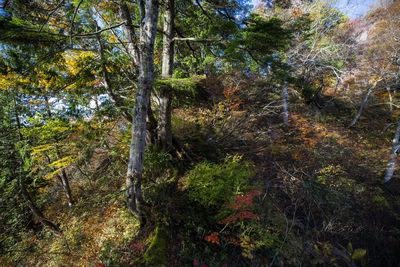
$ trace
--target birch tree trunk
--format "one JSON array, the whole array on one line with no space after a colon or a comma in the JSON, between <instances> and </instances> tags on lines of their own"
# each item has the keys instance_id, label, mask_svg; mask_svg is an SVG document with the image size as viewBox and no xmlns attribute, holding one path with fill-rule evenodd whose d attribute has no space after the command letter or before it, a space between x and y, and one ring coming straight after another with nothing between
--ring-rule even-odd
<instances>
[{"instance_id":1,"label":"birch tree trunk","mask_svg":"<svg viewBox=\"0 0 400 267\"><path fill-rule=\"evenodd\" d=\"M68 177L64 169L63 171L62 169L61 174L59 177L59 179L62 185L62 187L67 198L67 201L70 208L72 208L74 204L74 201L72 195Z\"/></svg>"},{"instance_id":2,"label":"birch tree trunk","mask_svg":"<svg viewBox=\"0 0 400 267\"><path fill-rule=\"evenodd\" d=\"M375 82L373 86L369 88L369 89L362 102L359 110L357 114L353 120L348 127L350 128L350 127L354 126L354 125L358 120L362 113L363 109L364 109L370 95L375 88L377 84L377 82Z\"/></svg>"},{"instance_id":3,"label":"birch tree trunk","mask_svg":"<svg viewBox=\"0 0 400 267\"><path fill-rule=\"evenodd\" d=\"M386 89L388 93L389 103L390 111L391 116L393 112L393 102L391 93L391 89L392 88L388 87Z\"/></svg>"},{"instance_id":4,"label":"birch tree trunk","mask_svg":"<svg viewBox=\"0 0 400 267\"><path fill-rule=\"evenodd\" d=\"M174 22L174 0L168 0L165 5L164 11L163 22L163 48L162 71L162 79L168 79L172 77L173 68L174 52L174 42L173 38ZM158 113L158 123L157 127L158 137L158 142L160 143L164 150L168 150L172 144L171 117L171 93L172 89L170 85L166 84L167 85L161 87L159 94Z\"/></svg>"},{"instance_id":5,"label":"birch tree trunk","mask_svg":"<svg viewBox=\"0 0 400 267\"><path fill-rule=\"evenodd\" d=\"M138 42L133 24L132 25L132 20L130 16L129 8L125 2L121 2L119 8L119 13L122 20L126 22L123 28L123 31L128 41L127 45L127 49L132 61L135 66L136 69L138 69L140 60L140 55L138 47ZM144 0L140 1L141 2Z\"/></svg>"},{"instance_id":6,"label":"birch tree trunk","mask_svg":"<svg viewBox=\"0 0 400 267\"><path fill-rule=\"evenodd\" d=\"M139 49L140 53L139 76L135 101L132 114L133 119L131 133L131 139L128 168L126 179L126 194L128 207L133 214L139 219L141 226L145 225L145 220L142 207L144 203L141 190L141 183L145 149L146 129L146 120L150 95L152 89L154 66L154 43L156 34L158 15L159 4L158 0L139 1L140 17L140 45Z\"/></svg>"},{"instance_id":7,"label":"birch tree trunk","mask_svg":"<svg viewBox=\"0 0 400 267\"><path fill-rule=\"evenodd\" d=\"M400 128L400 121L399 119L397 126L394 138L392 144L392 148L390 154L389 161L388 161L385 173L384 182L385 183L387 182L392 178L393 174L395 168L397 155L396 154L399 148Z\"/></svg>"}]
</instances>

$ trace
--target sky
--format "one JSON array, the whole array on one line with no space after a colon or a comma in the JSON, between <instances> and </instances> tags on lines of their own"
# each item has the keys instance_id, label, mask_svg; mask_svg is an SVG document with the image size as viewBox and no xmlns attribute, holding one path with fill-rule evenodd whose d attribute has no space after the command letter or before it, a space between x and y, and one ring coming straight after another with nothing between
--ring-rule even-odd
<instances>
[{"instance_id":1,"label":"sky","mask_svg":"<svg viewBox=\"0 0 400 267\"><path fill-rule=\"evenodd\" d=\"M334 5L338 10L352 18L356 18L362 15L366 12L368 8L374 1L375 0L337 0L335 4Z\"/></svg>"}]
</instances>

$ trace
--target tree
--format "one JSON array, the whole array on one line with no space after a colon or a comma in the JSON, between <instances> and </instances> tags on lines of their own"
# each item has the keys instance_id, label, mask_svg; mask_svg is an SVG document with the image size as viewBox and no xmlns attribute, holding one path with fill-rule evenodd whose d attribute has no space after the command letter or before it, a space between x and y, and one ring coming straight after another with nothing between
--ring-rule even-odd
<instances>
[{"instance_id":1,"label":"tree","mask_svg":"<svg viewBox=\"0 0 400 267\"><path fill-rule=\"evenodd\" d=\"M126 195L129 209L135 214L143 225L145 221L142 207L144 203L141 191L141 179L143 166L146 131L146 119L152 119L149 105L153 82L158 73L154 69L154 53L158 22L159 2L155 0L139 1L135 6L125 1L101 3L95 0L85 1L81 0L72 4L62 3L49 5L26 1L21 6L11 3L5 10L11 14L9 21L24 18L27 22L22 26L9 31L12 37L7 39L9 46L22 45L28 47L31 39L26 42L19 38L14 38L18 29L35 32L34 38L39 39L43 35L53 38L44 44L37 43L52 53L51 60L34 61L34 66L31 70L30 84L25 84L28 91L46 99L46 107L49 97L64 98L68 101L61 100L64 105L69 107L68 113L60 114L67 119L82 120L82 115L90 113L89 102L103 92L107 93L110 99L126 119L132 120L132 127L128 169L126 179ZM289 33L281 28L280 19L265 20L253 15L247 18L246 3L232 0L219 3L206 1L185 2L178 7L170 0L164 6L162 39L163 43L161 78L166 81L172 78L174 71L174 65L184 65L182 58L178 64L174 64L174 48L187 50L182 55L190 57L190 68L199 70L210 65L210 58L216 58L216 54L221 54L225 59L225 64L247 64L238 58L272 61L272 54L285 45L278 35ZM158 140L167 151L172 145L171 120L171 85L161 87L158 98ZM71 205L73 201L64 169L54 168L49 173L60 174L60 180ZM56 146L56 154L52 155L50 150L42 151L48 159L48 167L68 157L61 153L61 149ZM127 91L136 88L132 114L128 108L131 94ZM40 126L58 119L48 107L48 120L42 120ZM47 145L51 147L53 136L44 141L36 141L36 145ZM260 41L268 42L260 47L254 44ZM29 12L25 15L20 6L28 8ZM184 8L183 12L176 12L175 8ZM25 71L21 76L27 76L29 71ZM244 52L236 53L236 49ZM261 31L267 32L260 36ZM36 162L43 165L44 161ZM180 45L174 45L179 40Z\"/></svg>"},{"instance_id":2,"label":"tree","mask_svg":"<svg viewBox=\"0 0 400 267\"><path fill-rule=\"evenodd\" d=\"M284 54L283 60L289 68L284 78L287 82L300 91L307 103L312 103L322 108L320 96L325 88L332 88L334 84L338 85L342 80L341 76L345 69L353 64L353 58L355 54L355 40L352 25L347 23L348 19L337 10L329 6L326 2L316 1L276 1L272 6L260 8L259 12L266 17L275 15L282 19L284 27L292 30L293 36L290 47Z\"/></svg>"},{"instance_id":3,"label":"tree","mask_svg":"<svg viewBox=\"0 0 400 267\"><path fill-rule=\"evenodd\" d=\"M142 1L139 2L140 16L139 61L139 76L136 93L135 101L132 113L133 118L131 131L132 135L129 156L129 161L126 182L126 195L129 208L138 218L142 226L146 223L143 212L143 198L141 189L141 185L144 157L145 150L146 124L147 112L154 76L154 43L156 34L159 8L159 4L158 0L146 0L146 2Z\"/></svg>"},{"instance_id":4,"label":"tree","mask_svg":"<svg viewBox=\"0 0 400 267\"><path fill-rule=\"evenodd\" d=\"M29 159L27 159L26 146L26 141L21 133L22 129L21 117L20 113L24 111L19 102L18 95L10 89L0 91L0 99L1 103L0 116L2 120L2 135L0 141L1 174L0 179L2 197L0 202L11 206L1 213L10 215L10 217L2 216L2 220L5 219L4 225L14 224L12 230L17 231L24 226L13 223L16 217L22 217L21 220L27 222L23 215L24 207L28 207L35 218L43 224L43 226L57 234L61 233L59 227L49 219L45 217L40 209L35 202L35 198L32 197L32 193L28 191L28 187L32 182L32 178L29 174ZM23 198L24 202L19 201L19 198ZM9 212L14 210L17 213ZM11 235L16 235L16 233L11 233Z\"/></svg>"},{"instance_id":5,"label":"tree","mask_svg":"<svg viewBox=\"0 0 400 267\"><path fill-rule=\"evenodd\" d=\"M168 79L172 78L174 61L174 15L175 11L174 4L174 0L169 0L165 2L163 18L163 40L162 63L162 68L161 75L162 79ZM164 150L168 150L172 144L171 114L171 98L172 90L171 85L167 84L161 87L158 97L158 125L157 129L159 141Z\"/></svg>"}]
</instances>

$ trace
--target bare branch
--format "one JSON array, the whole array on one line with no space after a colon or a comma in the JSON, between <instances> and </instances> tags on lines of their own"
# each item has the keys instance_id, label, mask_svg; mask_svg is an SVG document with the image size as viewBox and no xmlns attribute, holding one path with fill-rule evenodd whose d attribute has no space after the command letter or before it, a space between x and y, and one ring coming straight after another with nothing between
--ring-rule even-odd
<instances>
[{"instance_id":1,"label":"bare branch","mask_svg":"<svg viewBox=\"0 0 400 267\"><path fill-rule=\"evenodd\" d=\"M78 4L75 9L71 22L70 31L70 41L72 44L72 37L74 22L77 12L79 8L83 1L84 0L80 0Z\"/></svg>"},{"instance_id":2,"label":"bare branch","mask_svg":"<svg viewBox=\"0 0 400 267\"><path fill-rule=\"evenodd\" d=\"M41 32L43 28L48 22L50 18L61 6L64 2L66 0L62 0L51 12L48 16L45 21L41 26L39 30L39 32Z\"/></svg>"},{"instance_id":3,"label":"bare branch","mask_svg":"<svg viewBox=\"0 0 400 267\"><path fill-rule=\"evenodd\" d=\"M203 42L219 42L223 41L223 39L207 38L184 38L177 37L173 38L173 41L186 41Z\"/></svg>"},{"instance_id":4,"label":"bare branch","mask_svg":"<svg viewBox=\"0 0 400 267\"><path fill-rule=\"evenodd\" d=\"M125 24L127 22L122 22L116 25L111 26L107 28L102 29L95 32L90 33L80 34L71 35L72 38L95 38L96 36L97 35L105 31L111 30L112 29L117 28Z\"/></svg>"}]
</instances>

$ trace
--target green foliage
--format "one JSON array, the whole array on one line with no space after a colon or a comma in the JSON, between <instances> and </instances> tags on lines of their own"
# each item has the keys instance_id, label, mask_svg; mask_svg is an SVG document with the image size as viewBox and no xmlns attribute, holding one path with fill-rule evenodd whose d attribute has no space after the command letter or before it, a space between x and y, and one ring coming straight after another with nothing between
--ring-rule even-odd
<instances>
[{"instance_id":1,"label":"green foliage","mask_svg":"<svg viewBox=\"0 0 400 267\"><path fill-rule=\"evenodd\" d=\"M351 266L355 265L356 262L361 262L365 255L367 251L364 249L353 249L352 243L348 243L347 248L341 248L334 247L331 243L327 242L316 242L313 246L313 258L311 261L312 264L316 265L320 264L339 267L345 264Z\"/></svg>"},{"instance_id":2,"label":"green foliage","mask_svg":"<svg viewBox=\"0 0 400 267\"><path fill-rule=\"evenodd\" d=\"M149 179L152 181L156 181L157 178L161 178L166 174L168 174L168 171L171 167L171 156L167 153L163 151L158 147L154 145L150 145L146 147L145 160L144 159L143 174L145 179Z\"/></svg>"},{"instance_id":3,"label":"green foliage","mask_svg":"<svg viewBox=\"0 0 400 267\"><path fill-rule=\"evenodd\" d=\"M22 44L27 46L32 45L41 46L46 45L48 46L60 41L65 40L65 37L49 32L41 31L43 32L39 32L40 26L32 24L27 21L22 20L17 18L7 18L0 15L0 33L1 37L0 41L5 42L9 44Z\"/></svg>"},{"instance_id":4,"label":"green foliage","mask_svg":"<svg viewBox=\"0 0 400 267\"><path fill-rule=\"evenodd\" d=\"M170 86L172 89L172 108L180 108L188 106L192 106L196 104L196 98L203 94L202 90L199 86L199 78L171 78L169 79L163 79L157 80L153 83L153 87L157 92L161 87Z\"/></svg>"},{"instance_id":5,"label":"green foliage","mask_svg":"<svg viewBox=\"0 0 400 267\"><path fill-rule=\"evenodd\" d=\"M302 89L300 90L302 95L306 101L311 101L311 100L314 95L316 91L316 89L311 85L307 84L300 88Z\"/></svg>"},{"instance_id":6,"label":"green foliage","mask_svg":"<svg viewBox=\"0 0 400 267\"><path fill-rule=\"evenodd\" d=\"M236 155L227 157L224 163L220 164L202 162L196 165L188 174L187 180L185 182L186 190L190 199L198 202L205 207L216 206L220 206L231 199L234 195L242 193L249 188L248 183L249 179L253 176L254 172L250 163L241 161L241 156Z\"/></svg>"},{"instance_id":7,"label":"green foliage","mask_svg":"<svg viewBox=\"0 0 400 267\"><path fill-rule=\"evenodd\" d=\"M227 55L233 58L241 56L238 48L242 48L249 53L252 59L257 61L257 63L264 67L270 66L273 63L278 63L277 59L279 59L279 52L281 52L288 48L289 41L291 37L291 32L288 30L282 27L283 22L278 18L273 18L265 19L257 15L253 14L247 19L246 27L245 27L239 31L235 39L233 40L225 51Z\"/></svg>"}]
</instances>

